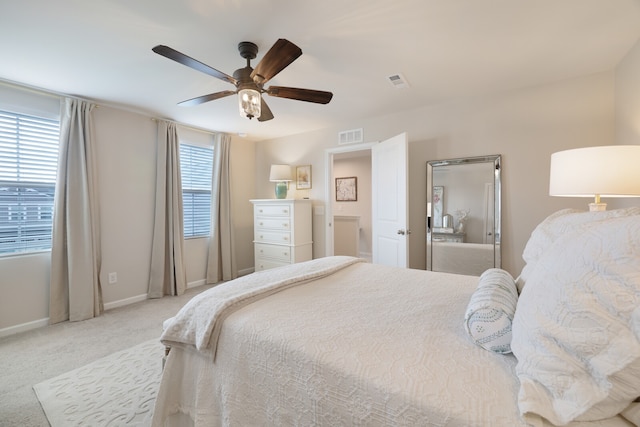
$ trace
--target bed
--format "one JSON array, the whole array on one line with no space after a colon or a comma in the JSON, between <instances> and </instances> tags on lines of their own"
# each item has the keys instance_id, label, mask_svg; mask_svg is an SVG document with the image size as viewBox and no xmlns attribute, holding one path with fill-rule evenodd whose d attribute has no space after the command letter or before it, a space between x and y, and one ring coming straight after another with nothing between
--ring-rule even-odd
<instances>
[{"instance_id":1,"label":"bed","mask_svg":"<svg viewBox=\"0 0 640 427\"><path fill-rule=\"evenodd\" d=\"M195 297L167 322L161 339L170 348L155 406L153 426L549 426L553 425L617 427L638 424L640 403L634 401L640 394L640 274L640 208L598 215L568 211L552 215L533 232L523 256L528 264L516 280L500 269L491 269L480 277L406 269L370 264L353 257L328 257L256 273L219 285ZM574 239L581 248L591 233L599 238L614 235L627 243L599 246L593 256L608 266L611 255L622 268L598 269L597 279L588 278L589 286L618 286L613 294L614 303L625 302L616 310L604 310L603 316L613 316L611 329L613 345L604 344L606 332L586 336L595 342L585 350L584 330L594 330L574 303L568 304L565 298L581 299L565 289L548 304L551 314L541 308L539 291L548 297L551 291L544 284L575 279L571 274L583 274L580 268L552 270L549 265L577 251L564 250ZM603 378L597 366L587 366L598 381L595 387L572 370L603 353L620 362L615 370L608 364ZM568 331L581 339L574 347L570 336L558 350L556 335L568 332L554 323L547 331L538 322L573 321ZM578 362L553 352L568 350L583 358ZM576 265L591 266L588 255L581 254ZM581 313L576 322L563 308ZM576 377L575 383L589 385L577 389L566 374ZM605 294L601 306L612 304ZM495 332L488 330L500 323Z\"/></svg>"}]
</instances>

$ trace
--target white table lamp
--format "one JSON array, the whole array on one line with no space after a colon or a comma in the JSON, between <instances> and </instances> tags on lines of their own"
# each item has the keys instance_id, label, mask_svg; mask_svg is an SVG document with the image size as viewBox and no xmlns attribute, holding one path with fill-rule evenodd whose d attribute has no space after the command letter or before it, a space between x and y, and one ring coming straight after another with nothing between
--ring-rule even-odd
<instances>
[{"instance_id":1,"label":"white table lamp","mask_svg":"<svg viewBox=\"0 0 640 427\"><path fill-rule=\"evenodd\" d=\"M549 192L550 196L573 197L593 197L595 202L589 204L590 211L599 211L606 210L606 203L601 202L600 197L640 197L640 145L613 145L609 146L590 147L561 151L552 154L551 159Z\"/></svg>"},{"instance_id":2,"label":"white table lamp","mask_svg":"<svg viewBox=\"0 0 640 427\"><path fill-rule=\"evenodd\" d=\"M271 182L276 182L275 189L275 194L277 199L285 199L287 195L288 186L288 182L292 181L292 177L291 168L289 165L275 164L271 165L270 174L270 178L269 178Z\"/></svg>"}]
</instances>

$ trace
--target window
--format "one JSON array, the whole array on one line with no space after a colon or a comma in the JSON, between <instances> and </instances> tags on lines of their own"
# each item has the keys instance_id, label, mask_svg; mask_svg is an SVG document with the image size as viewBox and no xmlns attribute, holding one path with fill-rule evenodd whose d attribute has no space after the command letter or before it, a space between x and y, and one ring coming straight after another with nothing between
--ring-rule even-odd
<instances>
[{"instance_id":1,"label":"window","mask_svg":"<svg viewBox=\"0 0 640 427\"><path fill-rule=\"evenodd\" d=\"M210 227L211 186L212 176L213 148L198 146L180 143L180 161L183 197L184 237L200 237L209 236Z\"/></svg>"},{"instance_id":2,"label":"window","mask_svg":"<svg viewBox=\"0 0 640 427\"><path fill-rule=\"evenodd\" d=\"M51 249L51 240L55 185L56 180L59 138L59 121L8 112L0 110L0 255Z\"/></svg>"}]
</instances>

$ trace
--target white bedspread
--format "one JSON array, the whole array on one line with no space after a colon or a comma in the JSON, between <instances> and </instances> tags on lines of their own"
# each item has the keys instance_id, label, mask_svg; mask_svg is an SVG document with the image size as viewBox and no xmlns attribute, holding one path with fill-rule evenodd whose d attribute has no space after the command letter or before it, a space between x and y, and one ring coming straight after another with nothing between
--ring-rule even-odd
<instances>
[{"instance_id":1,"label":"white bedspread","mask_svg":"<svg viewBox=\"0 0 640 427\"><path fill-rule=\"evenodd\" d=\"M515 357L490 352L474 345L465 335L463 323L465 309L478 280L474 277L396 268L362 263L356 263L327 276L286 289L242 307L227 317L221 329L215 364L211 359L211 348L198 350L193 345L173 348L167 361L156 403L153 426L465 426L525 426L517 411L518 382L514 374ZM607 422L571 425L614 427L631 425L618 418Z\"/></svg>"},{"instance_id":2,"label":"white bedspread","mask_svg":"<svg viewBox=\"0 0 640 427\"><path fill-rule=\"evenodd\" d=\"M211 353L215 357L218 340L223 321L233 312L251 303L285 289L294 286L329 275L352 264L363 261L362 259L347 257L329 257L314 260L304 264L300 263L285 268L267 270L240 278L232 282L228 282L215 287L210 290L195 297L186 304L164 329L161 339L162 343L169 346L184 345L193 345L200 350L211 349Z\"/></svg>"}]
</instances>

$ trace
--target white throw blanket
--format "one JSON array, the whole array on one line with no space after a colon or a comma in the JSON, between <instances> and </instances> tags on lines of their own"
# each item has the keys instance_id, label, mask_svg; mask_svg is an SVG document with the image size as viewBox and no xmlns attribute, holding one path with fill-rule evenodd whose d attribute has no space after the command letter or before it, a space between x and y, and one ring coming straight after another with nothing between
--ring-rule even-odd
<instances>
[{"instance_id":1,"label":"white throw blanket","mask_svg":"<svg viewBox=\"0 0 640 427\"><path fill-rule=\"evenodd\" d=\"M210 349L215 360L218 339L224 319L237 310L253 302L277 292L329 275L355 263L364 262L362 259L344 256L324 258L263 271L242 277L215 287L195 297L184 306L166 327L161 337L162 343L169 346L182 345L193 345L199 350Z\"/></svg>"}]
</instances>

